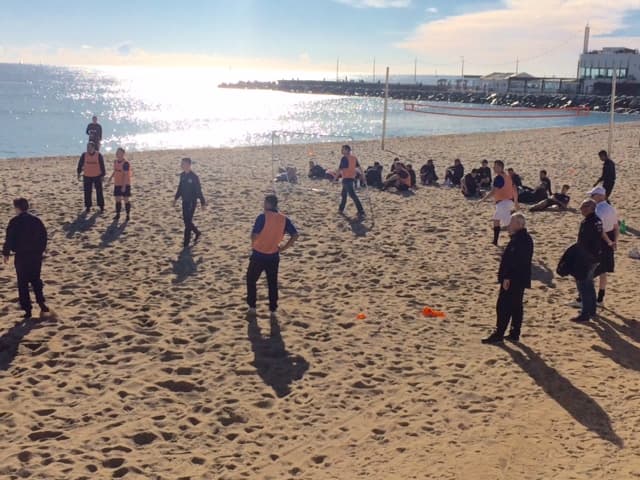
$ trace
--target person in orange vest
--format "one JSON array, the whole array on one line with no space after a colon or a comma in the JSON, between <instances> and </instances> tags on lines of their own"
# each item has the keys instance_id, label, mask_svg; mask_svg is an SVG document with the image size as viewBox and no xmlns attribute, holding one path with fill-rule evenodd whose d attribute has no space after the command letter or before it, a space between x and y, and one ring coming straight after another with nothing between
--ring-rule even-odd
<instances>
[{"instance_id":1,"label":"person in orange vest","mask_svg":"<svg viewBox=\"0 0 640 480\"><path fill-rule=\"evenodd\" d=\"M492 190L484 197L479 201L484 201L493 198L496 206L495 213L493 217L493 244L497 246L501 228L510 225L512 211L518 209L518 193L510 175L504 171L504 162L498 160L494 162L494 169L495 177L494 177Z\"/></svg>"},{"instance_id":2,"label":"person in orange vest","mask_svg":"<svg viewBox=\"0 0 640 480\"><path fill-rule=\"evenodd\" d=\"M347 197L352 197L358 212L358 216L362 218L365 214L364 209L355 191L355 182L360 166L357 157L351 154L351 147L345 144L342 148L342 154L343 156L339 165L339 176L342 177L342 183L343 185L341 201L339 208L339 213L343 215L346 205Z\"/></svg>"},{"instance_id":3,"label":"person in orange vest","mask_svg":"<svg viewBox=\"0 0 640 480\"><path fill-rule=\"evenodd\" d=\"M131 202L130 204L131 190L131 167L129 162L125 157L125 150L121 147L116 150L116 159L114 162L114 170L108 182L114 181L114 191L116 214L114 218L115 222L120 219L122 208L122 202L125 202L126 221L130 221Z\"/></svg>"},{"instance_id":4,"label":"person in orange vest","mask_svg":"<svg viewBox=\"0 0 640 480\"><path fill-rule=\"evenodd\" d=\"M83 176L85 213L89 213L92 206L92 190L95 185L97 204L102 214L104 210L103 181L106 172L103 155L96 151L96 147L93 142L89 142L87 146L87 151L81 155L78 163L77 170L78 180Z\"/></svg>"},{"instance_id":5,"label":"person in orange vest","mask_svg":"<svg viewBox=\"0 0 640 480\"><path fill-rule=\"evenodd\" d=\"M246 277L248 313L251 317L256 314L257 294L257 282L264 271L267 277L269 297L269 306L272 318L276 317L278 306L278 274L280 258L280 254L292 247L299 236L297 231L290 219L278 211L278 198L274 195L267 195L264 201L264 212L257 217L251 234L252 252ZM281 245L285 235L289 235L289 239L285 244Z\"/></svg>"}]
</instances>

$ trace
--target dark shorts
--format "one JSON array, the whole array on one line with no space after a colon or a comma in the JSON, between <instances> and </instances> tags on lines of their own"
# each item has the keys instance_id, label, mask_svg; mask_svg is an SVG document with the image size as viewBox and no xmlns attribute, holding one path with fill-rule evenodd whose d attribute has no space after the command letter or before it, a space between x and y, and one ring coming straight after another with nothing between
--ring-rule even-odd
<instances>
[{"instance_id":1,"label":"dark shorts","mask_svg":"<svg viewBox=\"0 0 640 480\"><path fill-rule=\"evenodd\" d=\"M612 248L605 244L602 249L602 253L600 258L600 262L594 273L594 277L596 277L603 273L613 273L615 265L615 252ZM612 242L615 238L614 232L608 232L607 234Z\"/></svg>"},{"instance_id":2,"label":"dark shorts","mask_svg":"<svg viewBox=\"0 0 640 480\"><path fill-rule=\"evenodd\" d=\"M114 189L114 196L119 197L130 197L131 195L131 186L126 186L124 190L124 193L121 186L115 186Z\"/></svg>"}]
</instances>

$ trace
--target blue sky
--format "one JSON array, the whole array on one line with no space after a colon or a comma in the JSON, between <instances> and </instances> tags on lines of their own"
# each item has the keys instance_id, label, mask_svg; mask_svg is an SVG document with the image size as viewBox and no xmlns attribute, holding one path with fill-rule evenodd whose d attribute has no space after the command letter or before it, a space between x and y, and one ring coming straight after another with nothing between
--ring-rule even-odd
<instances>
[{"instance_id":1,"label":"blue sky","mask_svg":"<svg viewBox=\"0 0 640 480\"><path fill-rule=\"evenodd\" d=\"M458 72L461 56L465 56L468 73L514 69L515 58L521 58L523 66L539 74L573 72L582 41L582 29L587 20L592 23L595 47L599 42L640 48L640 0L502 0L498 1L450 0L245 0L222 1L116 0L91 3L85 1L3 0L3 14L0 18L0 61L32 61L61 64L211 64L258 65L262 68L332 69L338 55L345 71L369 71L372 57L377 57L379 65L391 65L396 72L412 70L413 58L418 57L422 73Z\"/></svg>"}]
</instances>

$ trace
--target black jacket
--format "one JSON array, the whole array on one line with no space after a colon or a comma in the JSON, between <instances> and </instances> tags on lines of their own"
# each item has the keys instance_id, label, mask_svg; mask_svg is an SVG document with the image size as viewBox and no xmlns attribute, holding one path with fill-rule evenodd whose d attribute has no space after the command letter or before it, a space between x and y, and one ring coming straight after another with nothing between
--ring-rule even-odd
<instances>
[{"instance_id":1,"label":"black jacket","mask_svg":"<svg viewBox=\"0 0 640 480\"><path fill-rule=\"evenodd\" d=\"M616 174L615 163L610 159L604 160L603 166L602 173L601 177L597 180L596 185L602 181L603 187L613 187L615 183L616 179Z\"/></svg>"},{"instance_id":2,"label":"black jacket","mask_svg":"<svg viewBox=\"0 0 640 480\"><path fill-rule=\"evenodd\" d=\"M564 277L570 275L580 281L585 279L592 265L590 258L586 251L577 244L574 244L568 248L560 259L556 272L559 276Z\"/></svg>"},{"instance_id":3,"label":"black jacket","mask_svg":"<svg viewBox=\"0 0 640 480\"><path fill-rule=\"evenodd\" d=\"M592 264L598 262L600 258L602 249L602 240L603 226L599 217L594 212L588 216L584 218L580 225L577 244L589 255Z\"/></svg>"},{"instance_id":4,"label":"black jacket","mask_svg":"<svg viewBox=\"0 0 640 480\"><path fill-rule=\"evenodd\" d=\"M42 256L47 246L47 232L45 227L41 220L35 216L25 212L15 217L9 222L6 233L6 237L2 252L3 256L9 256L11 252L15 252L17 258L23 256Z\"/></svg>"},{"instance_id":5,"label":"black jacket","mask_svg":"<svg viewBox=\"0 0 640 480\"><path fill-rule=\"evenodd\" d=\"M498 274L498 282L501 283L505 280L510 280L513 288L531 288L532 261L534 244L532 239L526 229L522 229L511 236L510 241L506 247L502 256Z\"/></svg>"},{"instance_id":6,"label":"black jacket","mask_svg":"<svg viewBox=\"0 0 640 480\"><path fill-rule=\"evenodd\" d=\"M205 206L205 199L203 195L199 178L193 171L186 173L181 173L178 188L175 195L175 200L182 198L183 202L194 202L199 199L202 206Z\"/></svg>"},{"instance_id":7,"label":"black jacket","mask_svg":"<svg viewBox=\"0 0 640 480\"><path fill-rule=\"evenodd\" d=\"M102 128L100 124L89 123L86 129L86 134L89 135L89 140L95 142L100 142L102 139Z\"/></svg>"}]
</instances>

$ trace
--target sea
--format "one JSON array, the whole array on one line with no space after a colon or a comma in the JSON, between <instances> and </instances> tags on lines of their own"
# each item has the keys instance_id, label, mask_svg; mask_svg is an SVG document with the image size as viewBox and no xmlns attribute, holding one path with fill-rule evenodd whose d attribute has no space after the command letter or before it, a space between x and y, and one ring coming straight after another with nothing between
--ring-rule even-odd
<instances>
[{"instance_id":1,"label":"sea","mask_svg":"<svg viewBox=\"0 0 640 480\"><path fill-rule=\"evenodd\" d=\"M264 90L238 90L217 88L220 83L242 80L275 80L283 78L331 78L328 73L243 71L210 68L108 67L95 68L13 64L0 64L0 158L33 157L80 154L87 143L86 126L95 114L103 127L102 151L109 153L121 146L130 151L267 145L273 143L309 143L380 139L382 131L383 99L288 93ZM407 112L402 101L389 100L387 136L397 137L486 132L552 127L571 127L607 123L610 117L605 113L557 118L468 118ZM435 84L436 76L420 76L419 82ZM398 77L392 81L414 81L413 77ZM634 120L628 116L617 116L617 121ZM491 107L474 106L479 109Z\"/></svg>"}]
</instances>

